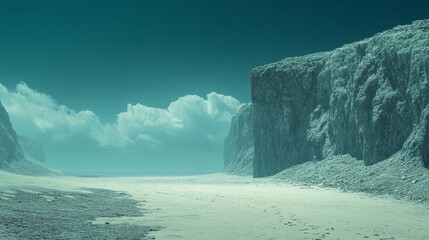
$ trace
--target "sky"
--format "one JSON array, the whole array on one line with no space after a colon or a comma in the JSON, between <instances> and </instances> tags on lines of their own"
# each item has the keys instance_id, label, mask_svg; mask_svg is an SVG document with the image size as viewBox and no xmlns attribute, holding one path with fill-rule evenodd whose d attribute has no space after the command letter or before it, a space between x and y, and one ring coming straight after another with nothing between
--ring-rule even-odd
<instances>
[{"instance_id":1,"label":"sky","mask_svg":"<svg viewBox=\"0 0 429 240\"><path fill-rule=\"evenodd\" d=\"M38 140L45 145L49 164L54 167L72 171L138 171L217 171L222 169L222 144L229 127L229 120L243 103L250 102L250 70L254 67L294 56L329 50L373 35L378 32L419 19L429 18L429 1L348 1L326 0L322 1L240 0L199 1L195 0L135 0L92 0L42 0L0 0L0 76L1 100L10 114L15 128L19 133Z\"/></svg>"}]
</instances>

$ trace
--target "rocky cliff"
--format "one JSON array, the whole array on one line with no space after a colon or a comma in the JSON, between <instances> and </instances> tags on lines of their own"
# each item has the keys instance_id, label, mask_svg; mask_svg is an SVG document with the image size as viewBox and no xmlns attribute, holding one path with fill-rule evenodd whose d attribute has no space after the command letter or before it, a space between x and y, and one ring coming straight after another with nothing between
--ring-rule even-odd
<instances>
[{"instance_id":1,"label":"rocky cliff","mask_svg":"<svg viewBox=\"0 0 429 240\"><path fill-rule=\"evenodd\" d=\"M44 160L44 155L43 150L40 145L35 144L34 142L30 140L21 144L20 141L21 137L18 138L16 133L13 128L6 110L0 102L0 170L6 171L19 174L32 175L59 175L60 173L49 169L38 161Z\"/></svg>"},{"instance_id":2,"label":"rocky cliff","mask_svg":"<svg viewBox=\"0 0 429 240\"><path fill-rule=\"evenodd\" d=\"M243 175L251 175L253 172L253 159L254 155L253 130L253 123L252 108L251 104L247 104L240 108L237 114L232 118L231 123L229 134L224 142L224 161L225 171L231 173Z\"/></svg>"},{"instance_id":3,"label":"rocky cliff","mask_svg":"<svg viewBox=\"0 0 429 240\"><path fill-rule=\"evenodd\" d=\"M0 102L0 167L3 167L8 164L15 160L22 158L22 153L19 147L18 141L16 133L12 127L9 117L7 112Z\"/></svg>"},{"instance_id":4,"label":"rocky cliff","mask_svg":"<svg viewBox=\"0 0 429 240\"><path fill-rule=\"evenodd\" d=\"M279 62L255 68L252 72L251 83L254 129L254 158L253 171L255 178L272 175L294 165L309 161L318 161L337 154L348 154L363 161L367 166L385 160L397 152L405 162L415 158L429 167L429 20L415 21L412 25L402 26L383 32L362 41L346 45L333 51L286 59Z\"/></svg>"}]
</instances>

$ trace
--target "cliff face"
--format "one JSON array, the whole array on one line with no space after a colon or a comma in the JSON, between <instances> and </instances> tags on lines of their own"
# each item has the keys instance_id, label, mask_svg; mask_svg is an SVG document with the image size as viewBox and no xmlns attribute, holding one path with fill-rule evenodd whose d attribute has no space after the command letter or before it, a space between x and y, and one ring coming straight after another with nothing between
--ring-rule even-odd
<instances>
[{"instance_id":1,"label":"cliff face","mask_svg":"<svg viewBox=\"0 0 429 240\"><path fill-rule=\"evenodd\" d=\"M253 142L253 121L252 104L247 104L241 108L237 114L232 118L230 130L228 135L224 142L224 161L225 171L231 173L243 175L251 175L253 172L254 143Z\"/></svg>"},{"instance_id":2,"label":"cliff face","mask_svg":"<svg viewBox=\"0 0 429 240\"><path fill-rule=\"evenodd\" d=\"M429 20L422 20L406 26L400 26L359 42L347 45L333 51L288 59L253 69L251 78L255 145L255 154L253 167L255 178L272 175L291 166L313 160L320 160L336 154L349 154L358 159L362 159L367 166L386 159L400 151L404 159L417 158L429 167Z\"/></svg>"},{"instance_id":3,"label":"cliff face","mask_svg":"<svg viewBox=\"0 0 429 240\"><path fill-rule=\"evenodd\" d=\"M18 141L17 136L12 126L7 112L0 102L0 167L2 167L9 163L22 157L22 154L18 145Z\"/></svg>"},{"instance_id":4,"label":"cliff face","mask_svg":"<svg viewBox=\"0 0 429 240\"><path fill-rule=\"evenodd\" d=\"M51 170L38 162L44 159L44 155L43 148L30 140L20 144L21 137L18 139L17 135L12 126L7 112L0 102L0 169L6 171L19 174L30 175L59 175L60 173Z\"/></svg>"}]
</instances>

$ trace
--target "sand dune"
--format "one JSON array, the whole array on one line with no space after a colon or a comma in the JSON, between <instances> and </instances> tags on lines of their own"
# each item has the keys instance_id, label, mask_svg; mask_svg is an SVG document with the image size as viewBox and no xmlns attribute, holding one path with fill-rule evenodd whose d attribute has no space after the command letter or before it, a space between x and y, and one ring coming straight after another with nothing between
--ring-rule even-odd
<instances>
[{"instance_id":1,"label":"sand dune","mask_svg":"<svg viewBox=\"0 0 429 240\"><path fill-rule=\"evenodd\" d=\"M144 216L124 216L113 218L99 218L92 224L108 223L112 224L123 223L150 226L162 226L161 230L150 232L150 236L158 239L306 239L429 239L429 232L426 225L429 220L429 207L418 204L354 193L345 193L337 190L312 187L303 187L285 184L277 184L268 179L256 179L219 174L185 177L146 177L100 178L48 177L29 177L0 172L0 189L9 189L13 186L23 188L31 186L39 186L64 190L76 190L82 187L101 188L124 192L131 195L133 199L140 201L145 213Z\"/></svg>"}]
</instances>

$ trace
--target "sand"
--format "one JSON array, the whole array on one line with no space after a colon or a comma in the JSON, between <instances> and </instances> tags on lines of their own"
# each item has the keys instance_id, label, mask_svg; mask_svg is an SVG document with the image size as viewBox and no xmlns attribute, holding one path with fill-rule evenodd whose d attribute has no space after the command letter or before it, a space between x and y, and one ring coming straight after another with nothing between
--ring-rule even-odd
<instances>
[{"instance_id":1,"label":"sand","mask_svg":"<svg viewBox=\"0 0 429 240\"><path fill-rule=\"evenodd\" d=\"M256 239L260 240L271 239L429 239L429 231L426 226L429 221L429 208L424 205L355 193L347 193L333 189L297 186L276 183L269 179L259 179L255 180L250 177L240 177L223 174L183 177L146 177L100 178L46 177L26 177L0 172L0 188L9 188L13 185L22 188L26 186L40 186L70 191L81 187L100 188L127 193L131 198L140 202L144 212L144 216L124 216L112 218L99 218L92 224L101 224L107 222L111 224L125 223L146 226L162 226L161 230L148 233L153 239Z\"/></svg>"}]
</instances>

